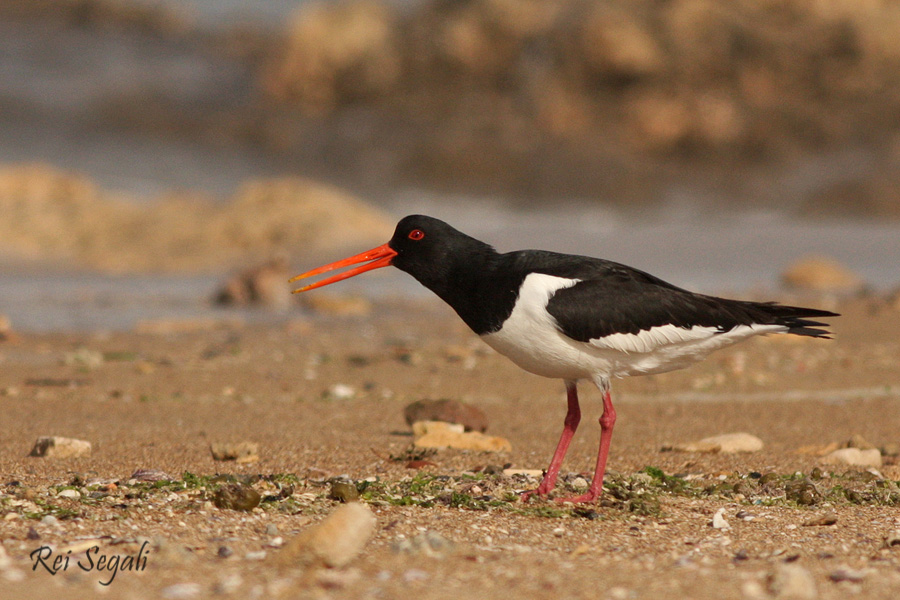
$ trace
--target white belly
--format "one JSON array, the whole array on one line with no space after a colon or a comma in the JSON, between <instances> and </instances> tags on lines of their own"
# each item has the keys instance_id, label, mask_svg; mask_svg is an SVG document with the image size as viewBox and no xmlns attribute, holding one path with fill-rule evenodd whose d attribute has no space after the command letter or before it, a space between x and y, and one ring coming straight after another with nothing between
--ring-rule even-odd
<instances>
[{"instance_id":1,"label":"white belly","mask_svg":"<svg viewBox=\"0 0 900 600\"><path fill-rule=\"evenodd\" d=\"M683 368L706 357L712 351L759 334L785 331L786 327L775 325L741 326L726 332L707 327L682 328L671 325L656 327L633 334L616 334L584 342L575 341L561 333L554 318L545 309L555 291L576 285L578 280L533 273L527 276L521 287L518 300L512 312L499 331L481 336L487 344L525 370L541 376L574 380L588 378L595 380L643 374L654 374Z\"/></svg>"}]
</instances>

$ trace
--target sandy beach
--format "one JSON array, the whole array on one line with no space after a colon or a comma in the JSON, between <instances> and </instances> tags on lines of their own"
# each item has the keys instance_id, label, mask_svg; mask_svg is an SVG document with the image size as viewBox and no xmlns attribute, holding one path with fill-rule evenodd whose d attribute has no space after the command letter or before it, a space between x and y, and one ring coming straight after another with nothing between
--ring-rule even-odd
<instances>
[{"instance_id":1,"label":"sandy beach","mask_svg":"<svg viewBox=\"0 0 900 600\"><path fill-rule=\"evenodd\" d=\"M833 342L774 336L729 349L686 371L615 382L614 397L619 415L604 499L596 506L574 507L545 500L520 503L515 494L537 482L503 474L503 469L545 469L565 412L562 384L523 373L484 346L439 302L376 305L371 314L353 318L300 313L286 325L249 326L227 321L145 323L139 331L97 334L16 334L0 344L0 409L7 425L0 440L0 535L5 553L0 559L0 580L7 597L28 599L63 593L67 598L94 597L101 589L123 598L235 597L422 598L499 597L512 591L521 597L643 598L895 597L900 587L900 547L892 544L900 525L898 443L900 312L877 299L844 301ZM329 497L335 477L351 480L375 515L374 535L345 566L330 568L285 559L290 540L332 514L341 503ZM488 434L509 439L511 452L416 451L402 409L415 399L457 399L477 406L488 416ZM585 418L562 471L570 494L580 474L589 477L598 435L599 395L592 389L584 394ZM729 432L747 432L764 440L763 450L738 454L665 451L675 445ZM881 449L883 466L874 468L822 464L821 455L855 436ZM63 436L92 442L90 457L59 459L27 456L39 436ZM216 507L216 490L236 482L251 486L264 500L250 512ZM211 443L258 443L258 457L245 464L212 460ZM143 550L144 570L98 570L86 557L136 557ZM53 574L31 554L45 546L70 555L72 565ZM140 470L159 470L166 481L140 481ZM809 596L790 596L783 587L794 585Z\"/></svg>"}]
</instances>

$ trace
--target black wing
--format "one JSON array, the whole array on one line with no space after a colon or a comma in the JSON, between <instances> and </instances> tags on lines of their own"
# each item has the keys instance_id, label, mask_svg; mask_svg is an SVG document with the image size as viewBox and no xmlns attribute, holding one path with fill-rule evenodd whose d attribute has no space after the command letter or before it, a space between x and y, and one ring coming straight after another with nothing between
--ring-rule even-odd
<instances>
[{"instance_id":1,"label":"black wing","mask_svg":"<svg viewBox=\"0 0 900 600\"><path fill-rule=\"evenodd\" d=\"M672 325L688 329L694 326L714 327L723 332L741 325L782 325L789 333L818 337L829 337L830 332L818 328L828 325L808 318L839 316L834 312L768 303L739 301L698 294L679 288L645 272L610 261L581 257L576 261L561 261L552 253L539 253L532 257L545 264L533 267L538 272L580 280L576 285L557 291L548 302L547 310L556 320L563 333L575 340L584 342L617 333L636 334L640 331L666 325Z\"/></svg>"}]
</instances>

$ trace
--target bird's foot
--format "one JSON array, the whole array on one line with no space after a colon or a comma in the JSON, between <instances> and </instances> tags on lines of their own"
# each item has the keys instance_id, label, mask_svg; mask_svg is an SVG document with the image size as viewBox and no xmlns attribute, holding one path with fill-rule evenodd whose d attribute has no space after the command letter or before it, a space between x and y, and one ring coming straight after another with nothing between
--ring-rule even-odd
<instances>
[{"instance_id":1,"label":"bird's foot","mask_svg":"<svg viewBox=\"0 0 900 600\"><path fill-rule=\"evenodd\" d=\"M592 503L599 499L603 491L589 491L578 496L562 498L555 498L554 501L558 503L570 503L575 504Z\"/></svg>"},{"instance_id":2,"label":"bird's foot","mask_svg":"<svg viewBox=\"0 0 900 600\"><path fill-rule=\"evenodd\" d=\"M525 491L520 494L520 499L523 503L528 501L532 496L545 497L551 492L553 488L549 486L539 485L537 489Z\"/></svg>"}]
</instances>

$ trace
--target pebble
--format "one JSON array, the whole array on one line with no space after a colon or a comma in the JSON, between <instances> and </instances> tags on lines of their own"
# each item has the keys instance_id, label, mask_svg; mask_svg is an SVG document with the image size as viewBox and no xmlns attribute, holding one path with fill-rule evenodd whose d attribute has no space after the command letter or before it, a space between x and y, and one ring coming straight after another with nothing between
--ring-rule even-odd
<instances>
[{"instance_id":1,"label":"pebble","mask_svg":"<svg viewBox=\"0 0 900 600\"><path fill-rule=\"evenodd\" d=\"M869 574L869 570L865 569L860 570L851 568L846 566L842 566L834 570L829 573L829 579L834 582L848 581L853 582L860 582Z\"/></svg>"},{"instance_id":2,"label":"pebble","mask_svg":"<svg viewBox=\"0 0 900 600\"><path fill-rule=\"evenodd\" d=\"M837 514L833 512L827 512L811 518L804 522L802 526L827 526L834 525L838 520Z\"/></svg>"},{"instance_id":3,"label":"pebble","mask_svg":"<svg viewBox=\"0 0 900 600\"><path fill-rule=\"evenodd\" d=\"M43 525L54 527L59 527L60 523L58 519L52 515L47 515L40 520Z\"/></svg>"},{"instance_id":4,"label":"pebble","mask_svg":"<svg viewBox=\"0 0 900 600\"><path fill-rule=\"evenodd\" d=\"M210 444L210 449L213 459L217 461L235 461L240 464L245 464L254 463L259 461L259 446L257 443L246 441L231 443L214 443Z\"/></svg>"},{"instance_id":5,"label":"pebble","mask_svg":"<svg viewBox=\"0 0 900 600\"><path fill-rule=\"evenodd\" d=\"M280 532L276 524L268 524L265 531L266 535L271 537L278 536Z\"/></svg>"},{"instance_id":6,"label":"pebble","mask_svg":"<svg viewBox=\"0 0 900 600\"><path fill-rule=\"evenodd\" d=\"M417 448L451 448L467 450L496 452L511 451L512 447L510 442L505 438L486 435L482 433L473 431L467 432L462 431L464 426L436 421L413 423L413 430L416 437L414 444Z\"/></svg>"},{"instance_id":7,"label":"pebble","mask_svg":"<svg viewBox=\"0 0 900 600\"><path fill-rule=\"evenodd\" d=\"M233 550L228 546L220 546L217 552L217 556L221 558L230 558L233 554Z\"/></svg>"},{"instance_id":8,"label":"pebble","mask_svg":"<svg viewBox=\"0 0 900 600\"><path fill-rule=\"evenodd\" d=\"M711 524L712 527L719 530L725 530L732 529L730 525L726 520L724 516L726 508L719 508L714 515Z\"/></svg>"},{"instance_id":9,"label":"pebble","mask_svg":"<svg viewBox=\"0 0 900 600\"><path fill-rule=\"evenodd\" d=\"M347 565L360 554L374 532L376 521L375 516L367 505L355 501L340 506L320 523L307 529L296 537L289 540L279 554L279 562L286 565L297 564L310 564L321 563L329 567L338 568Z\"/></svg>"},{"instance_id":10,"label":"pebble","mask_svg":"<svg viewBox=\"0 0 900 600\"><path fill-rule=\"evenodd\" d=\"M420 400L407 405L404 410L404 416L407 424L411 426L416 422L429 421L437 421L460 424L464 426L464 431L472 431L485 432L488 426L487 418L483 411L476 407L457 400L449 399L440 399L438 400Z\"/></svg>"},{"instance_id":11,"label":"pebble","mask_svg":"<svg viewBox=\"0 0 900 600\"><path fill-rule=\"evenodd\" d=\"M171 481L174 479L167 473L158 469L138 469L129 478L139 482Z\"/></svg>"},{"instance_id":12,"label":"pebble","mask_svg":"<svg viewBox=\"0 0 900 600\"><path fill-rule=\"evenodd\" d=\"M220 487L216 492L213 499L214 505L221 509L229 509L234 510L249 511L257 507L261 501L261 497L259 493L251 487L241 484L231 484Z\"/></svg>"},{"instance_id":13,"label":"pebble","mask_svg":"<svg viewBox=\"0 0 900 600\"><path fill-rule=\"evenodd\" d=\"M429 576L427 572L419 569L411 569L403 573L403 580L408 583L427 580Z\"/></svg>"},{"instance_id":14,"label":"pebble","mask_svg":"<svg viewBox=\"0 0 900 600\"><path fill-rule=\"evenodd\" d=\"M820 461L825 464L860 466L880 468L883 465L881 453L878 449L874 449L862 450L858 448L843 448L832 452L822 457Z\"/></svg>"},{"instance_id":15,"label":"pebble","mask_svg":"<svg viewBox=\"0 0 900 600\"><path fill-rule=\"evenodd\" d=\"M769 583L770 591L778 598L789 600L814 600L818 595L814 578L808 570L798 564L780 564L770 576Z\"/></svg>"},{"instance_id":16,"label":"pebble","mask_svg":"<svg viewBox=\"0 0 900 600\"><path fill-rule=\"evenodd\" d=\"M161 596L168 600L186 600L196 597L201 591L201 586L197 583L180 583L171 585L161 590Z\"/></svg>"},{"instance_id":17,"label":"pebble","mask_svg":"<svg viewBox=\"0 0 900 600\"><path fill-rule=\"evenodd\" d=\"M37 439L29 455L33 457L56 458L77 458L90 456L91 452L91 443L87 441L70 438L51 436L42 436Z\"/></svg>"},{"instance_id":18,"label":"pebble","mask_svg":"<svg viewBox=\"0 0 900 600\"><path fill-rule=\"evenodd\" d=\"M761 439L748 433L738 432L709 437L697 441L671 446L663 449L687 452L728 453L749 452L760 451L765 446Z\"/></svg>"},{"instance_id":19,"label":"pebble","mask_svg":"<svg viewBox=\"0 0 900 600\"><path fill-rule=\"evenodd\" d=\"M884 547L890 549L900 549L900 530L896 530L898 531L893 531L886 536L884 542Z\"/></svg>"},{"instance_id":20,"label":"pebble","mask_svg":"<svg viewBox=\"0 0 900 600\"><path fill-rule=\"evenodd\" d=\"M391 547L394 552L415 555L422 555L432 557L441 557L445 556L454 550L456 545L453 541L448 539L436 532L428 531L409 538L404 538L397 540L392 543Z\"/></svg>"},{"instance_id":21,"label":"pebble","mask_svg":"<svg viewBox=\"0 0 900 600\"><path fill-rule=\"evenodd\" d=\"M352 502L359 499L359 492L355 483L347 481L337 480L332 482L329 497L344 502Z\"/></svg>"},{"instance_id":22,"label":"pebble","mask_svg":"<svg viewBox=\"0 0 900 600\"><path fill-rule=\"evenodd\" d=\"M356 390L351 386L339 383L333 385L327 390L326 395L329 399L342 400L352 399L356 394Z\"/></svg>"},{"instance_id":23,"label":"pebble","mask_svg":"<svg viewBox=\"0 0 900 600\"><path fill-rule=\"evenodd\" d=\"M73 499L77 499L81 498L81 494L78 490L72 489L67 489L60 491L56 496L61 497Z\"/></svg>"}]
</instances>

